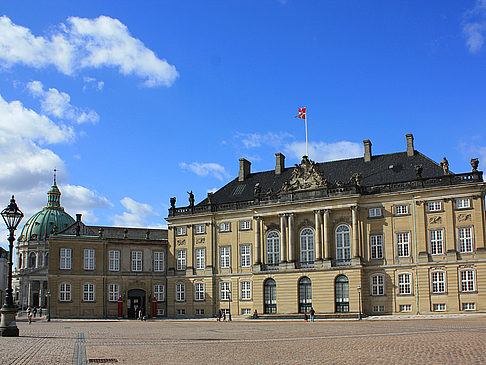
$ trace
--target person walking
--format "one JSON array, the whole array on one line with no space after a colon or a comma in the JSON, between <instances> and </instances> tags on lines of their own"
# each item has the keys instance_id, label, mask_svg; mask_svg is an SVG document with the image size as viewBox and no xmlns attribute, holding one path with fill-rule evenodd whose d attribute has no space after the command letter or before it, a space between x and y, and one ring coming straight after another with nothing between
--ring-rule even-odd
<instances>
[{"instance_id":1,"label":"person walking","mask_svg":"<svg viewBox=\"0 0 486 365\"><path fill-rule=\"evenodd\" d=\"M219 322L221 321L222 313L221 308L219 311L218 309L217 317L217 321Z\"/></svg>"},{"instance_id":2,"label":"person walking","mask_svg":"<svg viewBox=\"0 0 486 365\"><path fill-rule=\"evenodd\" d=\"M313 307L311 307L310 312L310 322L314 322L315 314L315 309L314 311Z\"/></svg>"},{"instance_id":3,"label":"person walking","mask_svg":"<svg viewBox=\"0 0 486 365\"><path fill-rule=\"evenodd\" d=\"M39 317L42 317L42 307L39 307Z\"/></svg>"},{"instance_id":4,"label":"person walking","mask_svg":"<svg viewBox=\"0 0 486 365\"><path fill-rule=\"evenodd\" d=\"M226 313L224 310L223 315L223 321L226 321Z\"/></svg>"},{"instance_id":5,"label":"person walking","mask_svg":"<svg viewBox=\"0 0 486 365\"><path fill-rule=\"evenodd\" d=\"M37 312L37 307L34 307L33 310L33 316L35 319Z\"/></svg>"},{"instance_id":6,"label":"person walking","mask_svg":"<svg viewBox=\"0 0 486 365\"><path fill-rule=\"evenodd\" d=\"M29 324L30 325L32 321L32 308L29 306L27 309L28 322Z\"/></svg>"}]
</instances>

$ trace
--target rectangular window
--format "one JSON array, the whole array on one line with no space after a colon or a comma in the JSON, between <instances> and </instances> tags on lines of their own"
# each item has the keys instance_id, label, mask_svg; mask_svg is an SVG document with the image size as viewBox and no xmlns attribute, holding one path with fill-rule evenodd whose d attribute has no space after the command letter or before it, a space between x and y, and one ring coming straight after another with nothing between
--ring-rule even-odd
<instances>
[{"instance_id":1,"label":"rectangular window","mask_svg":"<svg viewBox=\"0 0 486 365\"><path fill-rule=\"evenodd\" d=\"M398 275L399 283L399 294L404 295L412 294L411 293L411 275L407 273L403 273Z\"/></svg>"},{"instance_id":2,"label":"rectangular window","mask_svg":"<svg viewBox=\"0 0 486 365\"><path fill-rule=\"evenodd\" d=\"M250 300L251 298L251 282L249 281L242 281L241 284L241 299L244 300Z\"/></svg>"},{"instance_id":3,"label":"rectangular window","mask_svg":"<svg viewBox=\"0 0 486 365\"><path fill-rule=\"evenodd\" d=\"M404 304L406 305L400 305L399 307L399 311L402 312L411 312L412 308L412 305L408 304Z\"/></svg>"},{"instance_id":4,"label":"rectangular window","mask_svg":"<svg viewBox=\"0 0 486 365\"><path fill-rule=\"evenodd\" d=\"M155 284L154 287L154 298L159 302L161 302L165 300L165 286L162 284Z\"/></svg>"},{"instance_id":5,"label":"rectangular window","mask_svg":"<svg viewBox=\"0 0 486 365\"><path fill-rule=\"evenodd\" d=\"M442 228L438 230L430 230L429 233L430 241L431 253L432 255L443 254L444 252L443 232Z\"/></svg>"},{"instance_id":6,"label":"rectangular window","mask_svg":"<svg viewBox=\"0 0 486 365\"><path fill-rule=\"evenodd\" d=\"M201 282L197 282L196 284L195 282L195 300L197 301L201 301L205 300L205 284Z\"/></svg>"},{"instance_id":7,"label":"rectangular window","mask_svg":"<svg viewBox=\"0 0 486 365\"><path fill-rule=\"evenodd\" d=\"M382 215L382 209L380 207L376 207L374 208L370 208L368 211L369 215L367 215L371 218L377 217L381 217Z\"/></svg>"},{"instance_id":8,"label":"rectangular window","mask_svg":"<svg viewBox=\"0 0 486 365\"><path fill-rule=\"evenodd\" d=\"M474 272L473 270L464 270L460 272L461 286L461 291L464 292L471 292L475 291L475 287Z\"/></svg>"},{"instance_id":9,"label":"rectangular window","mask_svg":"<svg viewBox=\"0 0 486 365\"><path fill-rule=\"evenodd\" d=\"M60 269L64 269L68 270L71 269L72 265L72 249L68 248L61 248L60 251Z\"/></svg>"},{"instance_id":10,"label":"rectangular window","mask_svg":"<svg viewBox=\"0 0 486 365\"><path fill-rule=\"evenodd\" d=\"M204 234L205 232L205 224L199 224L195 225L195 234Z\"/></svg>"},{"instance_id":11,"label":"rectangular window","mask_svg":"<svg viewBox=\"0 0 486 365\"><path fill-rule=\"evenodd\" d=\"M397 233L396 238L397 236L397 242L398 256L401 257L408 257L410 253L409 244L409 232L403 232L401 233Z\"/></svg>"},{"instance_id":12,"label":"rectangular window","mask_svg":"<svg viewBox=\"0 0 486 365\"><path fill-rule=\"evenodd\" d=\"M395 214L398 215L404 215L408 214L408 205L398 205L396 206L395 207Z\"/></svg>"},{"instance_id":13,"label":"rectangular window","mask_svg":"<svg viewBox=\"0 0 486 365\"><path fill-rule=\"evenodd\" d=\"M223 246L221 247L220 248L220 268L230 268L230 246Z\"/></svg>"},{"instance_id":14,"label":"rectangular window","mask_svg":"<svg viewBox=\"0 0 486 365\"><path fill-rule=\"evenodd\" d=\"M430 212L434 212L441 211L442 209L442 202L440 201L433 201L431 202L427 202L427 210Z\"/></svg>"},{"instance_id":15,"label":"rectangular window","mask_svg":"<svg viewBox=\"0 0 486 365\"><path fill-rule=\"evenodd\" d=\"M178 226L180 227L176 227L176 234L177 236L181 236L186 235L186 226Z\"/></svg>"},{"instance_id":16,"label":"rectangular window","mask_svg":"<svg viewBox=\"0 0 486 365\"><path fill-rule=\"evenodd\" d=\"M459 233L459 241L460 251L461 253L465 253L472 252L473 250L472 231L472 227L464 227L458 229Z\"/></svg>"},{"instance_id":17,"label":"rectangular window","mask_svg":"<svg viewBox=\"0 0 486 365\"><path fill-rule=\"evenodd\" d=\"M132 271L142 271L142 262L143 252L141 251L132 251L131 254Z\"/></svg>"},{"instance_id":18,"label":"rectangular window","mask_svg":"<svg viewBox=\"0 0 486 365\"><path fill-rule=\"evenodd\" d=\"M154 255L154 272L163 272L164 270L164 262L165 257L164 252L157 251L153 253Z\"/></svg>"},{"instance_id":19,"label":"rectangular window","mask_svg":"<svg viewBox=\"0 0 486 365\"><path fill-rule=\"evenodd\" d=\"M219 224L219 228L220 232L229 232L231 227L230 223L228 222L224 222Z\"/></svg>"},{"instance_id":20,"label":"rectangular window","mask_svg":"<svg viewBox=\"0 0 486 365\"><path fill-rule=\"evenodd\" d=\"M165 314L165 309L163 308L157 308L157 316L164 316Z\"/></svg>"},{"instance_id":21,"label":"rectangular window","mask_svg":"<svg viewBox=\"0 0 486 365\"><path fill-rule=\"evenodd\" d=\"M220 285L220 297L221 301L229 301L231 297L231 295L230 282L221 282Z\"/></svg>"},{"instance_id":22,"label":"rectangular window","mask_svg":"<svg viewBox=\"0 0 486 365\"><path fill-rule=\"evenodd\" d=\"M185 284L183 283L177 283L176 286L176 301L185 301Z\"/></svg>"},{"instance_id":23,"label":"rectangular window","mask_svg":"<svg viewBox=\"0 0 486 365\"><path fill-rule=\"evenodd\" d=\"M93 249L84 249L84 270L94 270L95 268L95 250Z\"/></svg>"},{"instance_id":24,"label":"rectangular window","mask_svg":"<svg viewBox=\"0 0 486 365\"><path fill-rule=\"evenodd\" d=\"M470 199L464 198L460 199L456 199L456 209L464 209L469 208L471 207L470 203Z\"/></svg>"},{"instance_id":25,"label":"rectangular window","mask_svg":"<svg viewBox=\"0 0 486 365\"><path fill-rule=\"evenodd\" d=\"M435 293L445 293L446 291L445 278L445 272L443 271L435 271L431 273L432 285L432 292Z\"/></svg>"},{"instance_id":26,"label":"rectangular window","mask_svg":"<svg viewBox=\"0 0 486 365\"><path fill-rule=\"evenodd\" d=\"M462 310L466 311L469 310L476 310L476 306L475 303L462 303Z\"/></svg>"},{"instance_id":27,"label":"rectangular window","mask_svg":"<svg viewBox=\"0 0 486 365\"><path fill-rule=\"evenodd\" d=\"M85 283L83 286L83 301L87 301L90 302L94 301L94 284L90 283Z\"/></svg>"},{"instance_id":28,"label":"rectangular window","mask_svg":"<svg viewBox=\"0 0 486 365\"><path fill-rule=\"evenodd\" d=\"M371 285L372 289L371 294L374 296L381 296L385 294L384 287L384 275L379 274L377 275L373 275L371 278Z\"/></svg>"},{"instance_id":29,"label":"rectangular window","mask_svg":"<svg viewBox=\"0 0 486 365\"><path fill-rule=\"evenodd\" d=\"M62 301L71 301L71 284L66 282L60 284L59 293L59 300Z\"/></svg>"},{"instance_id":30,"label":"rectangular window","mask_svg":"<svg viewBox=\"0 0 486 365\"><path fill-rule=\"evenodd\" d=\"M244 220L239 222L239 230L242 231L247 230L251 230L251 220Z\"/></svg>"},{"instance_id":31,"label":"rectangular window","mask_svg":"<svg viewBox=\"0 0 486 365\"><path fill-rule=\"evenodd\" d=\"M109 284L108 291L108 300L111 302L117 302L120 297L120 295L119 284Z\"/></svg>"},{"instance_id":32,"label":"rectangular window","mask_svg":"<svg viewBox=\"0 0 486 365\"><path fill-rule=\"evenodd\" d=\"M244 315L251 315L251 309L249 308L242 308L241 310L241 314Z\"/></svg>"},{"instance_id":33,"label":"rectangular window","mask_svg":"<svg viewBox=\"0 0 486 365\"><path fill-rule=\"evenodd\" d=\"M383 236L381 235L371 235L370 238L370 246L371 259L382 259L383 257Z\"/></svg>"},{"instance_id":34,"label":"rectangular window","mask_svg":"<svg viewBox=\"0 0 486 365\"><path fill-rule=\"evenodd\" d=\"M185 315L185 309L177 309L176 313L178 314L176 315Z\"/></svg>"},{"instance_id":35,"label":"rectangular window","mask_svg":"<svg viewBox=\"0 0 486 365\"><path fill-rule=\"evenodd\" d=\"M243 244L241 245L240 246L240 263L241 267L251 267L251 245L249 244Z\"/></svg>"},{"instance_id":36,"label":"rectangular window","mask_svg":"<svg viewBox=\"0 0 486 365\"><path fill-rule=\"evenodd\" d=\"M195 314L198 315L204 315L205 312L204 309L195 309Z\"/></svg>"},{"instance_id":37,"label":"rectangular window","mask_svg":"<svg viewBox=\"0 0 486 365\"><path fill-rule=\"evenodd\" d=\"M120 269L120 251L118 250L110 250L109 253L109 271L119 271Z\"/></svg>"},{"instance_id":38,"label":"rectangular window","mask_svg":"<svg viewBox=\"0 0 486 365\"><path fill-rule=\"evenodd\" d=\"M196 251L196 269L205 269L206 265L205 260L205 248L197 248Z\"/></svg>"},{"instance_id":39,"label":"rectangular window","mask_svg":"<svg viewBox=\"0 0 486 365\"><path fill-rule=\"evenodd\" d=\"M446 311L446 304L444 303L440 303L436 304L433 304L433 311Z\"/></svg>"},{"instance_id":40,"label":"rectangular window","mask_svg":"<svg viewBox=\"0 0 486 365\"><path fill-rule=\"evenodd\" d=\"M180 249L182 250L177 250L177 270L180 271L186 270L186 249Z\"/></svg>"},{"instance_id":41,"label":"rectangular window","mask_svg":"<svg viewBox=\"0 0 486 365\"><path fill-rule=\"evenodd\" d=\"M384 305L374 305L373 308L373 312L384 312L385 308Z\"/></svg>"}]
</instances>

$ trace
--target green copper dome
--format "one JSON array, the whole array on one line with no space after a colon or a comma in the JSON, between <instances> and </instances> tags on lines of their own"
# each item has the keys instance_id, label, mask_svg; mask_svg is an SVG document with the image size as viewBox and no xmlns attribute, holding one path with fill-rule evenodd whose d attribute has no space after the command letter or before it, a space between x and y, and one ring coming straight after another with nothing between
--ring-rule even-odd
<instances>
[{"instance_id":1,"label":"green copper dome","mask_svg":"<svg viewBox=\"0 0 486 365\"><path fill-rule=\"evenodd\" d=\"M28 220L23 229L19 240L21 241L38 240L45 241L47 236L56 231L58 232L72 225L75 221L70 215L65 212L63 207L60 204L60 199L61 193L56 184L56 178L54 175L54 182L47 194L48 198L47 205L40 211L35 214Z\"/></svg>"}]
</instances>

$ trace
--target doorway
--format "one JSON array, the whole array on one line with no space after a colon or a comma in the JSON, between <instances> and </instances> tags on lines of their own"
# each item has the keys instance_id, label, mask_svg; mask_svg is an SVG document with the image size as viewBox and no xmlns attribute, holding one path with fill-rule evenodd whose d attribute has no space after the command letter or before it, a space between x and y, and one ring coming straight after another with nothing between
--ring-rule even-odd
<instances>
[{"instance_id":1,"label":"doorway","mask_svg":"<svg viewBox=\"0 0 486 365\"><path fill-rule=\"evenodd\" d=\"M335 283L335 305L336 303L335 310L337 312L349 312L349 280L345 275L341 275L336 278Z\"/></svg>"},{"instance_id":2,"label":"doorway","mask_svg":"<svg viewBox=\"0 0 486 365\"><path fill-rule=\"evenodd\" d=\"M145 291L141 289L133 289L128 291L127 298L127 312L128 318L135 319L138 317L138 312L141 308L142 312L142 315L146 316L146 302Z\"/></svg>"}]
</instances>

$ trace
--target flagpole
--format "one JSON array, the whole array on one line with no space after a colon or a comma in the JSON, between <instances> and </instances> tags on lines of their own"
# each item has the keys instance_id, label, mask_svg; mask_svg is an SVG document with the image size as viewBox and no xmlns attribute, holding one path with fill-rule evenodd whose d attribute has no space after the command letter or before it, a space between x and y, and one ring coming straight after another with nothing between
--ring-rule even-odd
<instances>
[{"instance_id":1,"label":"flagpole","mask_svg":"<svg viewBox=\"0 0 486 365\"><path fill-rule=\"evenodd\" d=\"M307 158L309 156L308 153L308 137L307 120L307 109L304 110L306 110L305 117L305 123L306 139L306 154Z\"/></svg>"}]
</instances>

